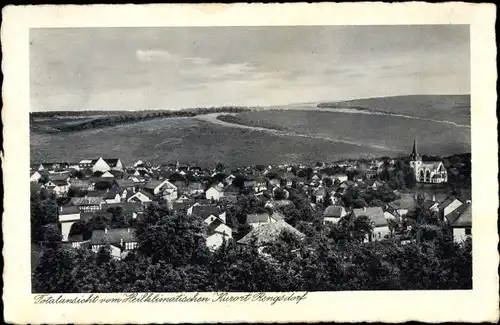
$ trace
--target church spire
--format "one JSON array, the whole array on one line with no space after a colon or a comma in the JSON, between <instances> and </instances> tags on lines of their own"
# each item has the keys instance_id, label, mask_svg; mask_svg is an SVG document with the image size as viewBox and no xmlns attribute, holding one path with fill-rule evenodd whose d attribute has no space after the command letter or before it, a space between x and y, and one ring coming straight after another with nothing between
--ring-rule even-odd
<instances>
[{"instance_id":1,"label":"church spire","mask_svg":"<svg viewBox=\"0 0 500 325\"><path fill-rule=\"evenodd\" d=\"M416 157L417 155L418 157L417 149L416 138L414 138L413 148L412 153L412 155Z\"/></svg>"},{"instance_id":2,"label":"church spire","mask_svg":"<svg viewBox=\"0 0 500 325\"><path fill-rule=\"evenodd\" d=\"M417 142L415 137L414 140L412 152L410 158L413 160L418 160L419 158L418 152L417 149Z\"/></svg>"}]
</instances>

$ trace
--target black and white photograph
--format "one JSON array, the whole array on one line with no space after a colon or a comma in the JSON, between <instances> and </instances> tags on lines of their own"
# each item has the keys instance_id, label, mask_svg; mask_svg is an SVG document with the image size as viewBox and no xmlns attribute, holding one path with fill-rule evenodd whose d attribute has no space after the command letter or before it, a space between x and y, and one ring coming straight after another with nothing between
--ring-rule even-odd
<instances>
[{"instance_id":1,"label":"black and white photograph","mask_svg":"<svg viewBox=\"0 0 500 325\"><path fill-rule=\"evenodd\" d=\"M47 28L30 30L30 146L32 291L38 293L140 292L220 292L472 289L472 250L470 84L470 42L468 25L402 25L396 26L167 27L145 28Z\"/></svg>"},{"instance_id":2,"label":"black and white photograph","mask_svg":"<svg viewBox=\"0 0 500 325\"><path fill-rule=\"evenodd\" d=\"M1 12L3 149L1 159L4 210L2 215L4 320L14 324L272 323L359 322L495 322L498 318L498 170L495 9L493 4L440 3L194 4L6 6Z\"/></svg>"},{"instance_id":3,"label":"black and white photograph","mask_svg":"<svg viewBox=\"0 0 500 325\"><path fill-rule=\"evenodd\" d=\"M31 259L32 293L181 292L253 292L472 289L472 249L470 31L469 25L413 25L353 26L309 26L34 28L29 30Z\"/></svg>"}]
</instances>

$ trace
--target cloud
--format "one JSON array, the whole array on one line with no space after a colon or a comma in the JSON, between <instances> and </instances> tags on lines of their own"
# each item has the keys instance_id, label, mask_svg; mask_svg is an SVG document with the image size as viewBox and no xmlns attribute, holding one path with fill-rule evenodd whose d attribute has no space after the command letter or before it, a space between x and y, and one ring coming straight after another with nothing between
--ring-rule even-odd
<instances>
[{"instance_id":1,"label":"cloud","mask_svg":"<svg viewBox=\"0 0 500 325\"><path fill-rule=\"evenodd\" d=\"M163 50L155 50L149 49L151 50L138 50L136 51L136 55L139 61L144 62L173 61L179 60L178 59L178 57L167 51Z\"/></svg>"}]
</instances>

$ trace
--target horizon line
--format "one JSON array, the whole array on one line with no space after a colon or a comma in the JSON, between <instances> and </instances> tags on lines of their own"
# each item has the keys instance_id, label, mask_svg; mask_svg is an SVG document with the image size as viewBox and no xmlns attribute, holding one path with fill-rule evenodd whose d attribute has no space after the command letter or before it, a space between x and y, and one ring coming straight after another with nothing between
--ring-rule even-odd
<instances>
[{"instance_id":1,"label":"horizon line","mask_svg":"<svg viewBox=\"0 0 500 325\"><path fill-rule=\"evenodd\" d=\"M93 111L98 112L109 111L124 112L147 111L162 111L167 110L176 111L202 109L210 109L227 107L244 108L256 108L280 106L303 105L309 104L332 103L337 103L361 100L401 97L422 96L471 96L471 92L467 93L458 93L452 94L448 93L444 94L426 94L422 93L414 94L389 95L385 96L379 96L361 97L349 99L325 99L316 101L300 102L292 102L279 104L257 105L238 105L234 104L224 105L217 105L176 108L156 108L118 109L120 108L112 109L94 109L90 108L86 109L70 110L41 110L31 111L28 113L49 112L72 112Z\"/></svg>"}]
</instances>

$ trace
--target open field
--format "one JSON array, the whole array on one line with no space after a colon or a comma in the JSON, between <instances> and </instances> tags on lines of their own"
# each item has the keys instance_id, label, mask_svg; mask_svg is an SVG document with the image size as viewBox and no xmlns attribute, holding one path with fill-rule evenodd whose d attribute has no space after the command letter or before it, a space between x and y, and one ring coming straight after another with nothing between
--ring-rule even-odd
<instances>
[{"instance_id":1,"label":"open field","mask_svg":"<svg viewBox=\"0 0 500 325\"><path fill-rule=\"evenodd\" d=\"M363 109L375 111L380 111L393 114L403 114L428 119L443 121L448 121L463 125L470 125L470 112L471 102L470 95L408 95L406 96L399 96L361 99L338 102L330 102L320 103L318 106L326 108L329 107L334 109L339 108L346 108Z\"/></svg>"},{"instance_id":2,"label":"open field","mask_svg":"<svg viewBox=\"0 0 500 325\"><path fill-rule=\"evenodd\" d=\"M85 158L102 156L119 157L126 163L131 163L139 159L145 159L155 162L179 161L188 163L207 164L211 165L220 162L230 165L266 164L286 162L314 162L320 160L330 161L346 157L354 158L364 155L387 155L392 153L373 148L304 137L274 135L264 132L222 126L194 118L171 118L147 121L113 127L60 134L44 134L31 132L31 162L52 161L77 161Z\"/></svg>"},{"instance_id":3,"label":"open field","mask_svg":"<svg viewBox=\"0 0 500 325\"><path fill-rule=\"evenodd\" d=\"M364 99L342 103L342 109L326 107L318 108L315 103L248 110L225 110L212 114L208 111L188 117L176 117L167 112L158 116L154 114L146 121L128 121L124 124L114 125L91 125L86 129L51 133L51 129L71 127L76 123L88 123L97 117L87 114L79 116L36 116L31 129L31 162L54 161L73 161L101 156L118 157L129 163L138 159L146 159L154 162L179 161L188 163L209 164L220 162L232 165L329 161L345 158L356 158L367 155L380 156L399 156L410 152L414 137L418 139L419 151L424 154L443 156L471 151L471 140L468 102L470 96L401 96L399 97ZM371 105L370 109L387 111L392 113L382 114L368 110L360 113L356 108ZM116 118L122 120L122 115L115 113Z\"/></svg>"},{"instance_id":4,"label":"open field","mask_svg":"<svg viewBox=\"0 0 500 325\"><path fill-rule=\"evenodd\" d=\"M470 128L441 123L436 123L428 121L395 116L358 114L322 111L280 110L267 110L255 112L247 112L236 114L232 121L241 124L253 126L261 124L266 128L275 125L278 130L284 129L302 134L318 137L333 137L356 143L362 143L368 146L389 148L397 152L410 152L414 137L418 138L419 150L423 153L438 155L447 155L464 152L470 152Z\"/></svg>"}]
</instances>

